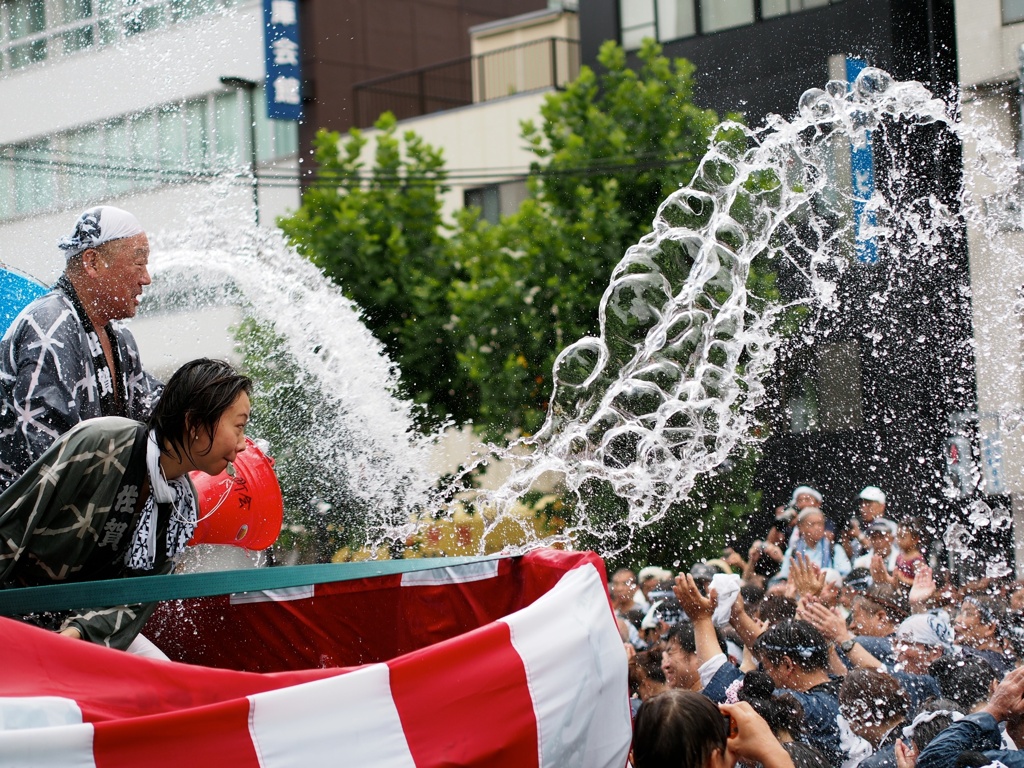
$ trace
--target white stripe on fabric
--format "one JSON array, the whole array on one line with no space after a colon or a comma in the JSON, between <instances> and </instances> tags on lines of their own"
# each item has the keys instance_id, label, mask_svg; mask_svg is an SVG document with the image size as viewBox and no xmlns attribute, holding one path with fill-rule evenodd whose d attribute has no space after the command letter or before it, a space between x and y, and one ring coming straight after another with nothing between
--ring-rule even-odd
<instances>
[{"instance_id":1,"label":"white stripe on fabric","mask_svg":"<svg viewBox=\"0 0 1024 768\"><path fill-rule=\"evenodd\" d=\"M83 724L0 732L0 768L82 768L96 768L93 752L93 738L94 730L92 724Z\"/></svg>"},{"instance_id":2,"label":"white stripe on fabric","mask_svg":"<svg viewBox=\"0 0 1024 768\"><path fill-rule=\"evenodd\" d=\"M625 764L631 738L631 722L628 698L627 659L608 601L606 587L593 565L588 564L567 573L554 588L531 605L501 620L509 624L513 645L523 660L537 720L540 768L620 768Z\"/></svg>"},{"instance_id":3,"label":"white stripe on fabric","mask_svg":"<svg viewBox=\"0 0 1024 768\"><path fill-rule=\"evenodd\" d=\"M313 584L303 586L238 593L231 594L229 598L230 605L235 605L266 602L284 602L303 599L313 598L315 594L315 588Z\"/></svg>"},{"instance_id":4,"label":"white stripe on fabric","mask_svg":"<svg viewBox=\"0 0 1024 768\"><path fill-rule=\"evenodd\" d=\"M62 697L46 696L37 697L0 697L0 731L29 729L81 724L83 720L81 711L76 701Z\"/></svg>"},{"instance_id":5,"label":"white stripe on fabric","mask_svg":"<svg viewBox=\"0 0 1024 768\"><path fill-rule=\"evenodd\" d=\"M375 664L334 677L250 696L250 731L262 768L279 768L298 766L306 768L373 765L377 768L416 768L390 690L390 673L386 664Z\"/></svg>"},{"instance_id":6,"label":"white stripe on fabric","mask_svg":"<svg viewBox=\"0 0 1024 768\"><path fill-rule=\"evenodd\" d=\"M439 586L480 581L495 578L498 574L498 559L455 566L421 571L409 572L402 575L401 586Z\"/></svg>"}]
</instances>

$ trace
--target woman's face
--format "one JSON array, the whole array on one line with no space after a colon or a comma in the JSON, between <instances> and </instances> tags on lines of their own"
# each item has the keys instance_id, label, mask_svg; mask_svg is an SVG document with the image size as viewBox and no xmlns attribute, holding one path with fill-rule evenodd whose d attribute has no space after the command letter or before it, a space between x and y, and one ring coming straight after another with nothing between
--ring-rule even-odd
<instances>
[{"instance_id":1,"label":"woman's face","mask_svg":"<svg viewBox=\"0 0 1024 768\"><path fill-rule=\"evenodd\" d=\"M898 663L897 669L912 674L926 674L931 663L943 655L942 647L928 645L911 641L907 639L897 639L893 644Z\"/></svg>"},{"instance_id":2,"label":"woman's face","mask_svg":"<svg viewBox=\"0 0 1024 768\"><path fill-rule=\"evenodd\" d=\"M193 464L196 469L210 475L217 475L226 470L229 463L234 461L237 455L245 450L245 429L249 420L251 407L249 397L245 392L241 392L233 403L225 410L216 424L213 435L209 435L201 428L197 431L196 438L189 447Z\"/></svg>"}]
</instances>

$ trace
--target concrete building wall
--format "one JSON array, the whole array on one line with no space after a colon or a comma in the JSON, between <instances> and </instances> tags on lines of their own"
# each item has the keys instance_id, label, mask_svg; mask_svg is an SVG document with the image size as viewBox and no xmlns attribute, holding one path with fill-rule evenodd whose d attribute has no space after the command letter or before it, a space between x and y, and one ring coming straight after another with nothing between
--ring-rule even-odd
<instances>
[{"instance_id":1,"label":"concrete building wall","mask_svg":"<svg viewBox=\"0 0 1024 768\"><path fill-rule=\"evenodd\" d=\"M1018 304L1024 296L1024 264L1019 257L1024 250L1024 219L1019 208L1020 191L1007 190L980 171L982 154L988 155L988 161L1011 171L1020 159L1014 151L1020 140L1019 56L1024 40L1024 23L1003 24L1000 0L957 0L956 19L960 79L963 92L962 112L964 124L1009 151L1000 158L977 140L968 140L964 147L966 183L972 197L994 216L984 227L972 222L968 227L977 384L979 441L987 481L1001 483L1001 492L1010 496L1014 514L1015 548L1018 572L1024 572L1024 431L1013 416L1024 408L1024 349L1022 345L1022 317ZM1016 209L1006 207L1016 199Z\"/></svg>"}]
</instances>

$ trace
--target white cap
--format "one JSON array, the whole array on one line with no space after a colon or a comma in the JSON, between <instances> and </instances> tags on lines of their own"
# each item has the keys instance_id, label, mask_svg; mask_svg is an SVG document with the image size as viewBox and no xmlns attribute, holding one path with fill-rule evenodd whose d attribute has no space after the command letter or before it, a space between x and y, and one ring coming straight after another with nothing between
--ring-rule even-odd
<instances>
[{"instance_id":1,"label":"white cap","mask_svg":"<svg viewBox=\"0 0 1024 768\"><path fill-rule=\"evenodd\" d=\"M885 506L886 502L886 494L879 488L875 486L867 486L860 492L859 497L862 500L880 503Z\"/></svg>"},{"instance_id":2,"label":"white cap","mask_svg":"<svg viewBox=\"0 0 1024 768\"><path fill-rule=\"evenodd\" d=\"M812 487L803 485L795 489L791 498L791 504L795 505L799 496L804 495L809 495L817 500L819 505L823 503L823 497L821 493Z\"/></svg>"},{"instance_id":3,"label":"white cap","mask_svg":"<svg viewBox=\"0 0 1024 768\"><path fill-rule=\"evenodd\" d=\"M650 578L655 578L660 582L668 580L672 578L672 572L666 569L655 566L647 566L639 571L638 578L638 583L642 583Z\"/></svg>"}]
</instances>

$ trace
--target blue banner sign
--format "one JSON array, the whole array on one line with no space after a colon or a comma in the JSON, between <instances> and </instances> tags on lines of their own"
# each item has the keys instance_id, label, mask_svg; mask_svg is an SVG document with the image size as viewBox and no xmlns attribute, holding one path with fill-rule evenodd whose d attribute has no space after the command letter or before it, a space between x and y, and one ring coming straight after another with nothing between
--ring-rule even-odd
<instances>
[{"instance_id":1,"label":"blue banner sign","mask_svg":"<svg viewBox=\"0 0 1024 768\"><path fill-rule=\"evenodd\" d=\"M298 0L263 0L266 76L265 87L267 99L267 116L272 119L301 120L303 116L301 66L298 9Z\"/></svg>"},{"instance_id":2,"label":"blue banner sign","mask_svg":"<svg viewBox=\"0 0 1024 768\"><path fill-rule=\"evenodd\" d=\"M862 263L869 265L877 264L879 258L877 242L871 232L876 226L876 212L868 210L867 206L875 190L872 138L868 131L864 146L851 146L851 170L855 248L856 258ZM846 57L846 80L852 85L856 78L867 65L866 61L852 57Z\"/></svg>"}]
</instances>

